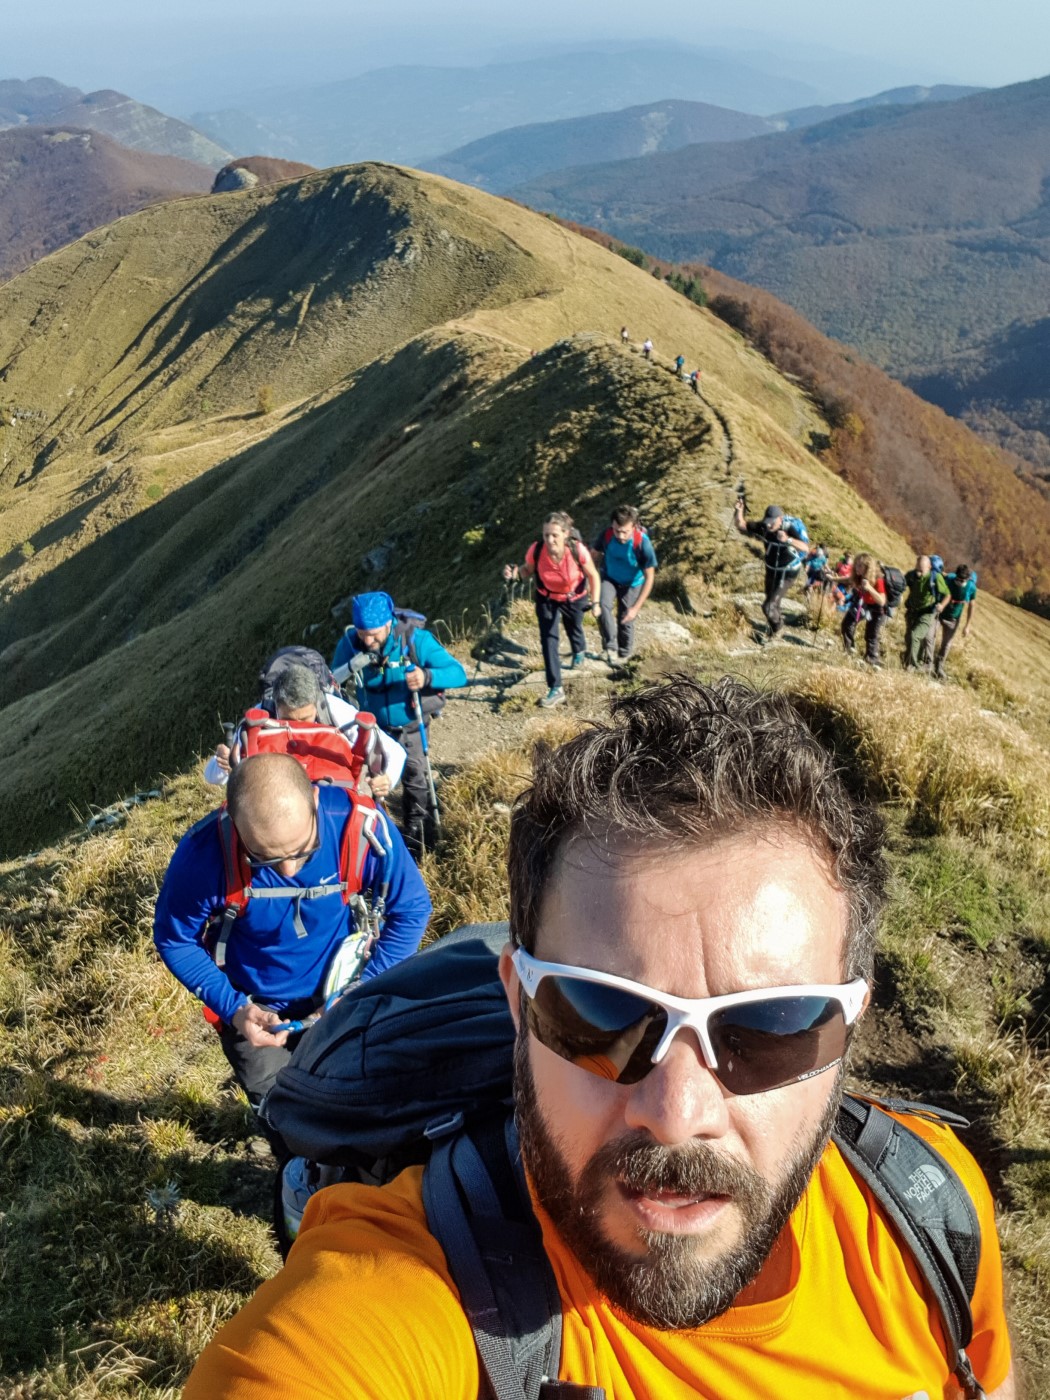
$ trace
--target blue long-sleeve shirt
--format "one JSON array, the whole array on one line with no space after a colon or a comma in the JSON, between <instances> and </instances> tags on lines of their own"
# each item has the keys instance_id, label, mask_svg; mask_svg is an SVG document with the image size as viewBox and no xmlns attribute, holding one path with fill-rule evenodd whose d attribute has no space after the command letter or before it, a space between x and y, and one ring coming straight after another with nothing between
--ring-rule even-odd
<instances>
[{"instance_id":1,"label":"blue long-sleeve shirt","mask_svg":"<svg viewBox=\"0 0 1050 1400\"><path fill-rule=\"evenodd\" d=\"M301 938L294 924L295 899L251 899L234 924L227 947L225 969L219 969L201 943L210 918L225 908L226 884L219 834L213 821L193 827L181 840L166 873L156 908L153 936L161 958L176 978L227 1023L252 995L283 1013L291 1004L320 996L333 952L354 927L352 912L339 895L300 902L299 913L308 934ZM390 824L391 853L382 859L369 852L364 867L363 888L389 877L385 923L361 978L368 979L416 952L433 908L423 880L398 831ZM318 813L319 848L293 878L266 868L252 870L252 888L310 888L340 881L340 845L351 802L344 788L320 787Z\"/></svg>"},{"instance_id":2,"label":"blue long-sleeve shirt","mask_svg":"<svg viewBox=\"0 0 1050 1400\"><path fill-rule=\"evenodd\" d=\"M418 694L424 699L438 690L454 689L467 685L466 672L461 663L443 648L430 631L418 627L412 630L410 653L405 648L395 625L381 650L382 664L370 664L357 675L357 700L360 708L375 715L380 726L387 730L399 730L416 720L412 694L405 681L408 667L414 663L426 672L426 686ZM331 664L333 670L351 663L356 654L365 652L353 627L348 627L337 645Z\"/></svg>"}]
</instances>

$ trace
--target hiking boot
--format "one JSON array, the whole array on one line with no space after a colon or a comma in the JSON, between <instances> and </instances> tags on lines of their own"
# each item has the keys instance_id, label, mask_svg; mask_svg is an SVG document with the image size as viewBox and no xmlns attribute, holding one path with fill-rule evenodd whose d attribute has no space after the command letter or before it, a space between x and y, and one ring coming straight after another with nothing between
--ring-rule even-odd
<instances>
[{"instance_id":1,"label":"hiking boot","mask_svg":"<svg viewBox=\"0 0 1050 1400\"><path fill-rule=\"evenodd\" d=\"M555 686L550 688L546 695L539 702L540 706L546 708L552 707L566 702L566 695L563 687L559 686Z\"/></svg>"},{"instance_id":2,"label":"hiking boot","mask_svg":"<svg viewBox=\"0 0 1050 1400\"><path fill-rule=\"evenodd\" d=\"M874 670L882 670L882 665L881 661L871 658L865 658L865 664L870 668Z\"/></svg>"},{"instance_id":3,"label":"hiking boot","mask_svg":"<svg viewBox=\"0 0 1050 1400\"><path fill-rule=\"evenodd\" d=\"M578 670L582 667L587 657L587 652L580 652L573 655L570 668L572 670Z\"/></svg>"},{"instance_id":4,"label":"hiking boot","mask_svg":"<svg viewBox=\"0 0 1050 1400\"><path fill-rule=\"evenodd\" d=\"M616 668L617 661L611 648L606 648L601 655L601 660L608 666L612 668Z\"/></svg>"}]
</instances>

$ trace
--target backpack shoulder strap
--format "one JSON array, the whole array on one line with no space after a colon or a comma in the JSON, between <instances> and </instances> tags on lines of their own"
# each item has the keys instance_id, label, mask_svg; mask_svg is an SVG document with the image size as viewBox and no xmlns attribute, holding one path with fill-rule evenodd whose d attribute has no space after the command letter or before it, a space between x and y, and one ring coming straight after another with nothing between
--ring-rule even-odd
<instances>
[{"instance_id":1,"label":"backpack shoulder strap","mask_svg":"<svg viewBox=\"0 0 1050 1400\"><path fill-rule=\"evenodd\" d=\"M373 801L347 789L350 812L343 829L340 851L340 875L344 903L350 904L363 888L365 862L371 850L381 859L385 857L389 843L389 836L383 829L383 818Z\"/></svg>"},{"instance_id":2,"label":"backpack shoulder strap","mask_svg":"<svg viewBox=\"0 0 1050 1400\"><path fill-rule=\"evenodd\" d=\"M484 1394L492 1400L606 1400L603 1389L557 1381L561 1350L561 1300L525 1183L515 1128L510 1115L499 1115L435 1142L423 1178L423 1200L429 1226L442 1248L472 1330L479 1357Z\"/></svg>"},{"instance_id":3,"label":"backpack shoulder strap","mask_svg":"<svg viewBox=\"0 0 1050 1400\"><path fill-rule=\"evenodd\" d=\"M874 1102L847 1094L840 1107L833 1139L851 1169L867 1185L913 1257L941 1313L949 1350L949 1362L967 1397L975 1400L984 1395L966 1353L973 1331L971 1304L981 1252L980 1225L972 1199L955 1171L937 1150L887 1111L910 1113L959 1126L968 1126L966 1120L925 1105L896 1100Z\"/></svg>"},{"instance_id":4,"label":"backpack shoulder strap","mask_svg":"<svg viewBox=\"0 0 1050 1400\"><path fill-rule=\"evenodd\" d=\"M236 920L243 911L251 897L251 870L240 842L236 828L224 803L216 818L217 833L222 854L225 885L225 898L224 909L214 949L214 961L220 969L225 965L227 945Z\"/></svg>"}]
</instances>

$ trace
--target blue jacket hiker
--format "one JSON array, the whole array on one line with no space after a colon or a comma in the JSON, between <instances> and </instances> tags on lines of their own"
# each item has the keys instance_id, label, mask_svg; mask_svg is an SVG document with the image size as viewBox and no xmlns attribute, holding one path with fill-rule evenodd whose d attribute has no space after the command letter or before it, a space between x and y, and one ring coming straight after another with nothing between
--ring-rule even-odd
<instances>
[{"instance_id":1,"label":"blue jacket hiker","mask_svg":"<svg viewBox=\"0 0 1050 1400\"><path fill-rule=\"evenodd\" d=\"M611 661L615 641L618 660L627 660L634 650L634 623L653 587L657 565L657 556L647 531L640 525L638 511L630 505L621 505L613 512L610 523L594 540L591 551L600 557L601 593L600 627L606 659Z\"/></svg>"},{"instance_id":2,"label":"blue jacket hiker","mask_svg":"<svg viewBox=\"0 0 1050 1400\"><path fill-rule=\"evenodd\" d=\"M445 690L466 686L467 678L463 665L441 646L433 634L424 627L425 617L396 607L388 593L372 592L353 597L353 625L345 630L332 657L332 670L339 675L346 666L355 683L359 708L374 713L380 726L404 747L407 757L402 777L402 827L410 850L417 854L432 841L428 763L430 721L442 712Z\"/></svg>"},{"instance_id":3,"label":"blue jacket hiker","mask_svg":"<svg viewBox=\"0 0 1050 1400\"><path fill-rule=\"evenodd\" d=\"M204 1004L239 1082L255 1108L290 1055L289 1031L273 1032L270 1027L316 1014L356 969L347 957L360 957L382 914L381 928L360 977L367 980L417 951L431 913L431 901L418 870L397 832L370 802L360 802L340 786L313 786L298 761L286 755L262 755L242 761L229 777L227 805L197 823L182 838L169 865L157 903L153 936L164 965Z\"/></svg>"}]
</instances>

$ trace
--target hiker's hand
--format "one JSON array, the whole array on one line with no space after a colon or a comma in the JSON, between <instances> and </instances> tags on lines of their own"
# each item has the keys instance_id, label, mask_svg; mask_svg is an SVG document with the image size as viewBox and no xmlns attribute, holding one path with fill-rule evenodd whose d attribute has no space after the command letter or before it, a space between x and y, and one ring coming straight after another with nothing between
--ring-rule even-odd
<instances>
[{"instance_id":1,"label":"hiker's hand","mask_svg":"<svg viewBox=\"0 0 1050 1400\"><path fill-rule=\"evenodd\" d=\"M389 793L391 789L391 784L389 776L382 772L381 774L373 775L368 780L372 796L377 799L386 797Z\"/></svg>"},{"instance_id":2,"label":"hiker's hand","mask_svg":"<svg viewBox=\"0 0 1050 1400\"><path fill-rule=\"evenodd\" d=\"M424 670L421 667L417 666L406 673L405 680L406 685L410 691L416 692L424 688L426 683L426 678Z\"/></svg>"},{"instance_id":3,"label":"hiker's hand","mask_svg":"<svg viewBox=\"0 0 1050 1400\"><path fill-rule=\"evenodd\" d=\"M515 564L506 564L503 569L503 578L508 581L513 580L519 577L519 567Z\"/></svg>"},{"instance_id":4,"label":"hiker's hand","mask_svg":"<svg viewBox=\"0 0 1050 1400\"><path fill-rule=\"evenodd\" d=\"M635 621L640 612L640 605L632 605L623 615L622 620L624 624L629 624Z\"/></svg>"},{"instance_id":5,"label":"hiker's hand","mask_svg":"<svg viewBox=\"0 0 1050 1400\"><path fill-rule=\"evenodd\" d=\"M224 772L229 773L231 768L230 759L230 747L224 744L219 744L215 750L215 758L219 768Z\"/></svg>"},{"instance_id":6,"label":"hiker's hand","mask_svg":"<svg viewBox=\"0 0 1050 1400\"><path fill-rule=\"evenodd\" d=\"M273 1011L249 1002L235 1013L232 1022L233 1026L255 1048L282 1047L286 1044L289 1032L285 1031L274 1036L266 1027L282 1023L282 1017Z\"/></svg>"},{"instance_id":7,"label":"hiker's hand","mask_svg":"<svg viewBox=\"0 0 1050 1400\"><path fill-rule=\"evenodd\" d=\"M777 532L776 538L779 543L786 543L788 540L788 536L785 530L782 529Z\"/></svg>"}]
</instances>

